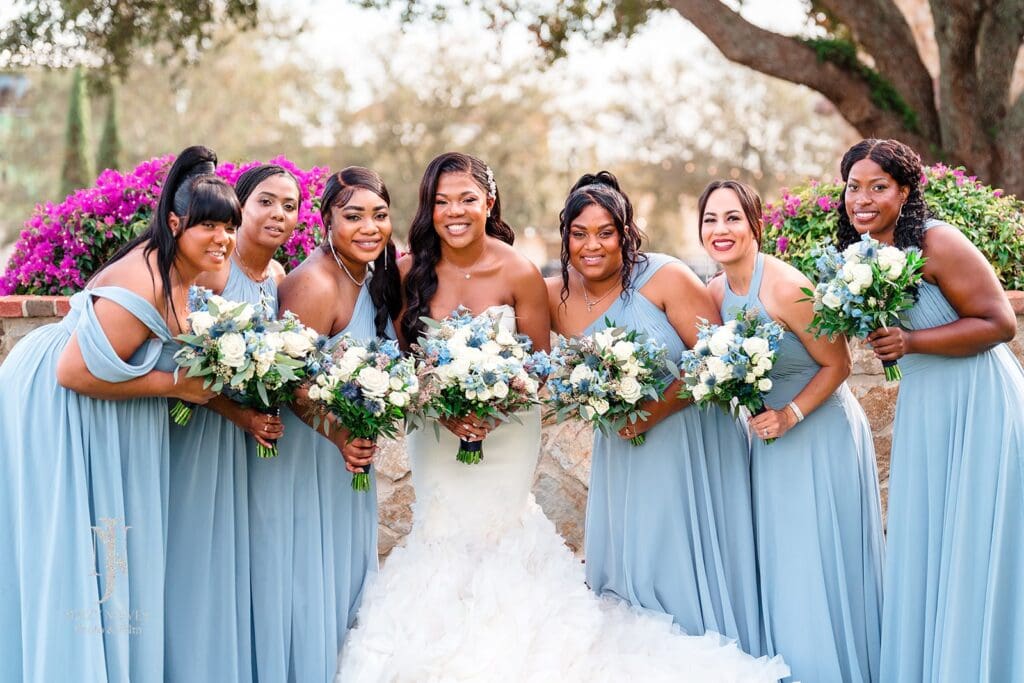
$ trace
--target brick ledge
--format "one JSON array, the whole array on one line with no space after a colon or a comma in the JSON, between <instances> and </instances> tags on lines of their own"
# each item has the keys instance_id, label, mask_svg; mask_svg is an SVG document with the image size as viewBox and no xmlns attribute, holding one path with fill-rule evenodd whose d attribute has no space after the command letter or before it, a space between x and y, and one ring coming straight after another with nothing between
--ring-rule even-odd
<instances>
[{"instance_id":1,"label":"brick ledge","mask_svg":"<svg viewBox=\"0 0 1024 683\"><path fill-rule=\"evenodd\" d=\"M62 317L70 311L69 297L60 296L12 295L0 297L0 318L26 318L49 317Z\"/></svg>"}]
</instances>

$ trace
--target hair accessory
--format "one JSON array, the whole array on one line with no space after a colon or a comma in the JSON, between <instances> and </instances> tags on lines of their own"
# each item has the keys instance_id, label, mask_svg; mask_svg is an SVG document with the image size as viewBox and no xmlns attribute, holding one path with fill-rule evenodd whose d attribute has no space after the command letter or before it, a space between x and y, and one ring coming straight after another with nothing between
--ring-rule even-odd
<instances>
[{"instance_id":1,"label":"hair accessory","mask_svg":"<svg viewBox=\"0 0 1024 683\"><path fill-rule=\"evenodd\" d=\"M795 401L791 401L788 406L796 417L798 423L804 421L804 416L802 412L798 406Z\"/></svg>"},{"instance_id":2,"label":"hair accessory","mask_svg":"<svg viewBox=\"0 0 1024 683\"><path fill-rule=\"evenodd\" d=\"M496 198L497 192L496 184L492 170L489 166L485 165L487 182L488 188L488 194L490 198Z\"/></svg>"}]
</instances>

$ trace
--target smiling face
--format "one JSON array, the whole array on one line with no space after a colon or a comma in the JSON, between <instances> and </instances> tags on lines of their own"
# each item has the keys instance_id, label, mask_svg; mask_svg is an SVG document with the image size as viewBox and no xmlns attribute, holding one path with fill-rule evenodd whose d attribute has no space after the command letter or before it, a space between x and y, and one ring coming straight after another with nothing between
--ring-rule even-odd
<instances>
[{"instance_id":1,"label":"smiling face","mask_svg":"<svg viewBox=\"0 0 1024 683\"><path fill-rule=\"evenodd\" d=\"M442 242L450 248L455 249L463 248L483 238L486 233L487 214L494 200L488 197L486 190L478 185L470 174L459 172L444 173L439 177L434 199L433 218L434 228Z\"/></svg>"},{"instance_id":2,"label":"smiling face","mask_svg":"<svg viewBox=\"0 0 1024 683\"><path fill-rule=\"evenodd\" d=\"M620 235L612 216L605 208L598 204L589 204L570 222L568 246L570 264L589 282L601 282L620 275L623 262Z\"/></svg>"},{"instance_id":3,"label":"smiling face","mask_svg":"<svg viewBox=\"0 0 1024 683\"><path fill-rule=\"evenodd\" d=\"M741 260L759 249L751 226L738 195L731 188L721 188L712 192L708 197L701 220L701 240L706 251L712 259L724 266Z\"/></svg>"},{"instance_id":4,"label":"smiling face","mask_svg":"<svg viewBox=\"0 0 1024 683\"><path fill-rule=\"evenodd\" d=\"M877 163L868 157L857 162L851 167L845 190L845 203L847 214L855 230L860 234L867 233L879 241L891 243L902 206L906 202L910 188L902 187Z\"/></svg>"},{"instance_id":5,"label":"smiling face","mask_svg":"<svg viewBox=\"0 0 1024 683\"><path fill-rule=\"evenodd\" d=\"M356 188L345 202L332 205L330 215L331 237L334 248L337 254L352 272L364 272L365 266L375 260L387 245L392 233L392 228L389 208L385 200L374 192L364 188Z\"/></svg>"},{"instance_id":6,"label":"smiling face","mask_svg":"<svg viewBox=\"0 0 1024 683\"><path fill-rule=\"evenodd\" d=\"M187 277L193 277L201 272L221 270L235 247L236 226L229 222L207 221L202 222L180 231L181 221L175 214L171 213L168 222L171 229L177 236L177 254L175 259L179 265L179 271Z\"/></svg>"},{"instance_id":7,"label":"smiling face","mask_svg":"<svg viewBox=\"0 0 1024 683\"><path fill-rule=\"evenodd\" d=\"M241 233L246 242L268 247L275 250L287 241L296 227L299 205L299 193L295 182L288 175L272 175L258 184L247 199L243 207Z\"/></svg>"}]
</instances>

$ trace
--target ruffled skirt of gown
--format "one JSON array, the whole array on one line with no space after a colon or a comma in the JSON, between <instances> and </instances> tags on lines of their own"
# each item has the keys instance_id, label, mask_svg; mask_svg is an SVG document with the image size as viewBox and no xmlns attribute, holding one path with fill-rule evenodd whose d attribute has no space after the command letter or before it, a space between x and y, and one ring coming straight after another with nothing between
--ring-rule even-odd
<instances>
[{"instance_id":1,"label":"ruffled skirt of gown","mask_svg":"<svg viewBox=\"0 0 1024 683\"><path fill-rule=\"evenodd\" d=\"M583 569L529 494L539 449L540 431L539 411L523 414L523 425L512 423L496 428L484 441L484 460L476 466L456 462L457 439L443 428L436 437L432 427L410 434L407 440L417 494L414 527L404 547L397 548L366 591L359 614L342 651L338 681L516 681L667 681L736 682L774 681L789 672L780 659L758 661L740 651L735 644L715 634L693 637L682 635L668 615L637 611L617 600L598 598L585 587Z\"/></svg>"}]
</instances>

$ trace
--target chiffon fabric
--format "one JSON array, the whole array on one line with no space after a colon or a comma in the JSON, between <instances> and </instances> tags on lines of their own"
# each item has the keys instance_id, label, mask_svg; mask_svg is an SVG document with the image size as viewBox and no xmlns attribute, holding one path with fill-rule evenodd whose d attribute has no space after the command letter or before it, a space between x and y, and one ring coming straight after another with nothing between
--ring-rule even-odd
<instances>
[{"instance_id":1,"label":"chiffon fabric","mask_svg":"<svg viewBox=\"0 0 1024 683\"><path fill-rule=\"evenodd\" d=\"M471 466L457 461L458 439L447 430L431 426L409 433L407 442L416 493L413 528L404 546L396 548L367 590L358 618L342 652L338 682L417 682L599 683L617 681L699 681L703 683L773 681L788 670L780 660L756 660L716 635L685 636L667 615L632 609L620 600L599 599L584 586L582 568L529 494L540 447L540 410L535 408L492 430L483 442L483 462ZM512 330L514 310L509 306L489 308Z\"/></svg>"},{"instance_id":2,"label":"chiffon fabric","mask_svg":"<svg viewBox=\"0 0 1024 683\"><path fill-rule=\"evenodd\" d=\"M247 462L249 451L255 452L255 441L228 419L209 409L196 407L187 426L170 425L170 467L166 602L166 676L168 681L252 681L252 627L251 620ZM228 300L266 307L277 315L277 285L272 277L258 283L249 279L232 261L222 296Z\"/></svg>"},{"instance_id":3,"label":"chiffon fabric","mask_svg":"<svg viewBox=\"0 0 1024 683\"><path fill-rule=\"evenodd\" d=\"M721 410L690 406L665 418L646 433L646 444L636 447L624 439L595 432L585 534L586 574L588 585L599 595L616 597L636 607L669 614L688 634L701 635L709 630L739 641L740 648L756 656L764 653L757 584L750 481L750 465L747 438L740 424ZM643 332L667 347L670 359L677 360L686 346L662 311L639 291L661 267L679 260L652 252L636 268L629 290L583 332L590 335L605 328L605 320Z\"/></svg>"},{"instance_id":4,"label":"chiffon fabric","mask_svg":"<svg viewBox=\"0 0 1024 683\"><path fill-rule=\"evenodd\" d=\"M88 369L98 380L124 382L155 370L172 371L175 345L163 318L149 302L127 289L107 285L73 295L70 312L62 321L36 329L18 343L0 368L0 383L5 395L0 405L0 588L0 681L80 682L93 683L163 680L164 651L164 576L167 518L168 446L168 404L164 398L140 398L112 401L89 398L58 386L55 372L59 356L74 333ZM119 304L148 327L153 335L126 362L116 355L94 312L94 297Z\"/></svg>"},{"instance_id":5,"label":"chiffon fabric","mask_svg":"<svg viewBox=\"0 0 1024 683\"><path fill-rule=\"evenodd\" d=\"M894 423L888 516L888 552L885 570L886 594L882 624L881 681L976 681L982 683L1024 680L1024 544L1021 537L1024 519L1024 372L1008 347L1002 344L966 358L912 353L899 360L902 373ZM906 313L903 325L913 331L953 323L960 317L937 286L922 281L915 306Z\"/></svg>"},{"instance_id":6,"label":"chiffon fabric","mask_svg":"<svg viewBox=\"0 0 1024 683\"><path fill-rule=\"evenodd\" d=\"M881 629L883 540L876 461L870 429L865 413L844 383L806 418L770 444L755 436L752 441L752 478L760 586L768 654L782 653L792 670L792 680L855 683L878 681ZM786 330L769 376L774 386L764 399L769 408L780 410L796 397L820 369L795 333ZM757 309L764 320L770 319L759 297L765 258L759 253L747 296L736 295L726 281L721 313L724 321L733 317L740 308Z\"/></svg>"},{"instance_id":7,"label":"chiffon fabric","mask_svg":"<svg viewBox=\"0 0 1024 683\"><path fill-rule=\"evenodd\" d=\"M367 576L377 570L377 510L376 483L371 469L371 490L364 492L353 491L343 458L334 443L314 431L288 408L281 415L284 430L275 459L261 459L249 452L249 511L253 625L256 677L257 681L307 683L331 681L336 671L338 652L358 609ZM375 338L374 307L365 282L346 328L330 339L334 343L345 333L360 341Z\"/></svg>"}]
</instances>

